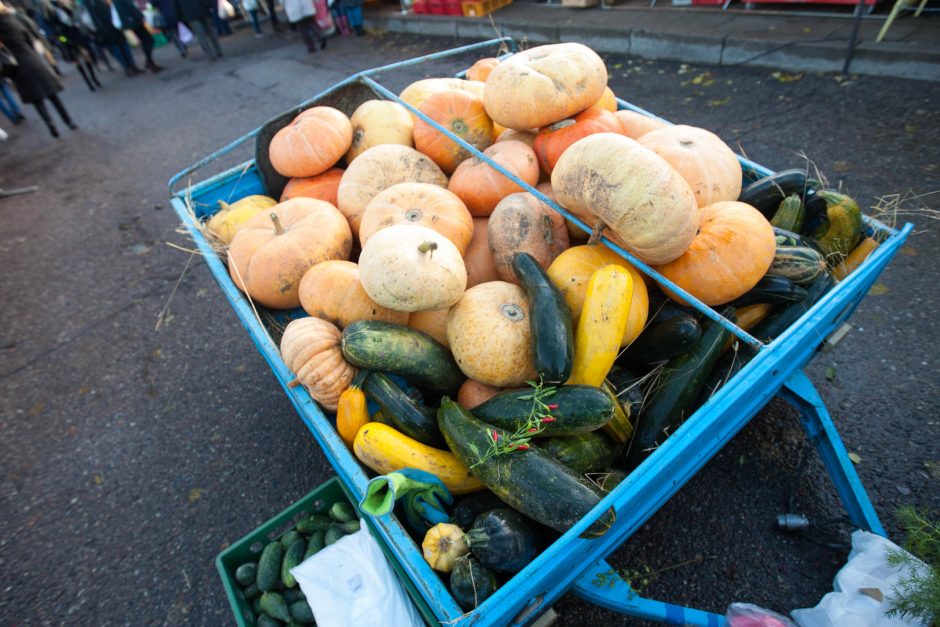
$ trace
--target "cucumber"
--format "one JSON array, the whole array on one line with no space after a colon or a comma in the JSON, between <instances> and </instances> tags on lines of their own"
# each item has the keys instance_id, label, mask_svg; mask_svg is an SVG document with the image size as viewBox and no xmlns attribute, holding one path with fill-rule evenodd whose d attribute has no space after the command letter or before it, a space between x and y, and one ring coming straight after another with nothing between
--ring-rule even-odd
<instances>
[{"instance_id":1,"label":"cucumber","mask_svg":"<svg viewBox=\"0 0 940 627\"><path fill-rule=\"evenodd\" d=\"M284 533L279 539L283 548L286 550L289 546L302 537L300 533L293 529Z\"/></svg>"},{"instance_id":2,"label":"cucumber","mask_svg":"<svg viewBox=\"0 0 940 627\"><path fill-rule=\"evenodd\" d=\"M433 411L409 397L393 382L381 372L370 372L363 382L363 391L380 406L384 417L390 420L398 431L424 444L437 448L443 448L443 440L436 424Z\"/></svg>"},{"instance_id":3,"label":"cucumber","mask_svg":"<svg viewBox=\"0 0 940 627\"><path fill-rule=\"evenodd\" d=\"M290 572L290 569L294 568L302 562L305 551L306 541L302 538L297 538L287 549L283 558L281 566L281 580L285 588L292 588L297 585L293 576Z\"/></svg>"},{"instance_id":4,"label":"cucumber","mask_svg":"<svg viewBox=\"0 0 940 627\"><path fill-rule=\"evenodd\" d=\"M592 431L599 428L611 420L615 410L613 398L598 388L586 385L563 385L555 388L554 393L542 402L558 406L550 410L555 421L544 425L544 429L539 437L548 437L554 435L571 435ZM515 431L525 425L533 408L532 389L521 389L502 393L475 407L471 413L477 418L499 428Z\"/></svg>"},{"instance_id":5,"label":"cucumber","mask_svg":"<svg viewBox=\"0 0 940 627\"><path fill-rule=\"evenodd\" d=\"M600 471L609 466L616 458L619 448L610 438L600 431L597 431L578 435L562 437L553 437L539 444L548 453L573 470L581 474Z\"/></svg>"},{"instance_id":6,"label":"cucumber","mask_svg":"<svg viewBox=\"0 0 940 627\"><path fill-rule=\"evenodd\" d=\"M692 350L667 362L662 374L657 382L655 390L643 410L626 460L628 470L635 468L687 418L694 412L694 406L709 374L721 355L725 343L731 333L715 321L707 320L700 340ZM726 307L718 312L728 320L735 321L733 308Z\"/></svg>"},{"instance_id":7,"label":"cucumber","mask_svg":"<svg viewBox=\"0 0 940 627\"><path fill-rule=\"evenodd\" d=\"M256 582L259 588L263 593L274 589L277 585L280 579L280 568L283 557L284 549L279 541L275 541L268 544L263 550L257 566L257 575Z\"/></svg>"},{"instance_id":8,"label":"cucumber","mask_svg":"<svg viewBox=\"0 0 940 627\"><path fill-rule=\"evenodd\" d=\"M623 353L621 359L624 363L641 366L667 361L688 351L697 343L702 333L701 325L696 318L690 315L676 315L665 320L648 325Z\"/></svg>"},{"instance_id":9,"label":"cucumber","mask_svg":"<svg viewBox=\"0 0 940 627\"><path fill-rule=\"evenodd\" d=\"M766 318L752 329L750 333L755 338L764 342L770 342L782 333L816 303L835 283L832 275L828 272L822 272L814 282L807 287L805 297L800 301L792 303L773 312Z\"/></svg>"},{"instance_id":10,"label":"cucumber","mask_svg":"<svg viewBox=\"0 0 940 627\"><path fill-rule=\"evenodd\" d=\"M342 529L337 525L333 524L325 533L324 540L326 547L331 545L340 539L345 536Z\"/></svg>"},{"instance_id":11,"label":"cucumber","mask_svg":"<svg viewBox=\"0 0 940 627\"><path fill-rule=\"evenodd\" d=\"M771 220L772 226L777 227L797 233L801 231L804 220L804 205L799 195L791 194L781 201Z\"/></svg>"},{"instance_id":12,"label":"cucumber","mask_svg":"<svg viewBox=\"0 0 940 627\"><path fill-rule=\"evenodd\" d=\"M811 248L796 246L777 246L774 258L771 266L767 273L768 276L778 276L786 278L799 285L805 285L813 282L820 274L826 270L826 261L822 254Z\"/></svg>"},{"instance_id":13,"label":"cucumber","mask_svg":"<svg viewBox=\"0 0 940 627\"><path fill-rule=\"evenodd\" d=\"M355 520L358 520L355 510L350 504L344 501L338 501L332 505L329 511L330 518L339 523L343 523Z\"/></svg>"},{"instance_id":14,"label":"cucumber","mask_svg":"<svg viewBox=\"0 0 940 627\"><path fill-rule=\"evenodd\" d=\"M331 521L329 518L321 515L312 515L297 523L296 528L298 532L309 535L317 531L324 531L329 528Z\"/></svg>"},{"instance_id":15,"label":"cucumber","mask_svg":"<svg viewBox=\"0 0 940 627\"><path fill-rule=\"evenodd\" d=\"M275 592L265 592L261 597L260 604L261 610L270 617L286 622L290 621L291 618L288 607L282 596Z\"/></svg>"},{"instance_id":16,"label":"cucumber","mask_svg":"<svg viewBox=\"0 0 940 627\"><path fill-rule=\"evenodd\" d=\"M361 523L358 519L337 524L344 534L349 535L355 533L359 531L361 527Z\"/></svg>"},{"instance_id":17,"label":"cucumber","mask_svg":"<svg viewBox=\"0 0 940 627\"><path fill-rule=\"evenodd\" d=\"M856 247L862 236L863 222L861 211L855 200L848 196L832 190L822 190L816 194L824 203L824 210L808 214L804 231L833 265L838 263Z\"/></svg>"},{"instance_id":18,"label":"cucumber","mask_svg":"<svg viewBox=\"0 0 940 627\"><path fill-rule=\"evenodd\" d=\"M312 555L316 553L325 546L325 530L319 530L314 532L311 535L307 543L306 549L303 556L303 560L305 560Z\"/></svg>"},{"instance_id":19,"label":"cucumber","mask_svg":"<svg viewBox=\"0 0 940 627\"><path fill-rule=\"evenodd\" d=\"M310 624L314 623L314 616L311 608L306 600L300 600L289 605L289 612L292 619L296 622L302 624Z\"/></svg>"},{"instance_id":20,"label":"cucumber","mask_svg":"<svg viewBox=\"0 0 940 627\"><path fill-rule=\"evenodd\" d=\"M742 307L754 304L763 303L773 304L778 303L802 301L806 295L806 290L788 278L780 276L766 275L752 289L731 303L734 308Z\"/></svg>"},{"instance_id":21,"label":"cucumber","mask_svg":"<svg viewBox=\"0 0 940 627\"><path fill-rule=\"evenodd\" d=\"M244 589L244 595L247 600L252 600L260 596L261 592L256 583L252 583Z\"/></svg>"},{"instance_id":22,"label":"cucumber","mask_svg":"<svg viewBox=\"0 0 940 627\"><path fill-rule=\"evenodd\" d=\"M494 494L486 489L472 494L462 499L455 507L452 522L462 529L469 529L473 524L478 516L490 510L505 507L505 504Z\"/></svg>"},{"instance_id":23,"label":"cucumber","mask_svg":"<svg viewBox=\"0 0 940 627\"><path fill-rule=\"evenodd\" d=\"M343 331L341 345L343 354L350 363L360 368L400 375L413 384L440 393L456 392L465 378L449 350L425 333L406 326L378 320L360 320L348 325Z\"/></svg>"},{"instance_id":24,"label":"cucumber","mask_svg":"<svg viewBox=\"0 0 940 627\"><path fill-rule=\"evenodd\" d=\"M243 564L236 569L235 575L236 581L243 586L249 586L255 583L257 570L257 562L249 562L244 564Z\"/></svg>"},{"instance_id":25,"label":"cucumber","mask_svg":"<svg viewBox=\"0 0 940 627\"><path fill-rule=\"evenodd\" d=\"M282 595L286 603L290 605L300 600L305 600L305 597L300 587L296 587L284 591Z\"/></svg>"},{"instance_id":26,"label":"cucumber","mask_svg":"<svg viewBox=\"0 0 940 627\"><path fill-rule=\"evenodd\" d=\"M450 449L490 490L511 507L532 519L559 532L567 531L600 502L601 497L594 485L550 456L535 445L530 444L528 449L508 452L485 457L493 442L494 435L505 442L511 433L482 422L448 398L444 398L438 413L438 423ZM591 525L583 536L589 538L600 537L614 524L616 515L612 507Z\"/></svg>"},{"instance_id":27,"label":"cucumber","mask_svg":"<svg viewBox=\"0 0 940 627\"><path fill-rule=\"evenodd\" d=\"M514 573L523 569L535 556L537 552L535 532L527 519L514 510L504 507L486 512L477 517L472 526L465 535L466 541L473 555L486 567L498 572Z\"/></svg>"},{"instance_id":28,"label":"cucumber","mask_svg":"<svg viewBox=\"0 0 940 627\"><path fill-rule=\"evenodd\" d=\"M778 172L770 176L758 180L746 186L742 191L738 200L754 207L760 211L768 220L772 218L779 205L788 195L795 194L802 199L805 195L808 185L807 172L802 169L791 169Z\"/></svg>"},{"instance_id":29,"label":"cucumber","mask_svg":"<svg viewBox=\"0 0 940 627\"><path fill-rule=\"evenodd\" d=\"M550 383L563 383L570 378L574 356L574 334L572 330L571 312L564 298L549 278L545 271L529 253L521 252L515 254L512 261L512 268L525 291L529 302L531 336L535 369L543 382Z\"/></svg>"},{"instance_id":30,"label":"cucumber","mask_svg":"<svg viewBox=\"0 0 940 627\"><path fill-rule=\"evenodd\" d=\"M260 592L259 595L252 600L252 608L255 615L259 617L263 617L267 618L275 624L280 626L280 622L273 619L262 613L260 605Z\"/></svg>"},{"instance_id":31,"label":"cucumber","mask_svg":"<svg viewBox=\"0 0 940 627\"><path fill-rule=\"evenodd\" d=\"M260 612L260 605L256 612L257 616L256 627L281 627L284 623L278 620Z\"/></svg>"},{"instance_id":32,"label":"cucumber","mask_svg":"<svg viewBox=\"0 0 940 627\"><path fill-rule=\"evenodd\" d=\"M471 555L465 555L456 560L450 576L450 589L455 599L463 609L469 611L477 607L497 590L498 586L495 574L484 566L475 558Z\"/></svg>"}]
</instances>

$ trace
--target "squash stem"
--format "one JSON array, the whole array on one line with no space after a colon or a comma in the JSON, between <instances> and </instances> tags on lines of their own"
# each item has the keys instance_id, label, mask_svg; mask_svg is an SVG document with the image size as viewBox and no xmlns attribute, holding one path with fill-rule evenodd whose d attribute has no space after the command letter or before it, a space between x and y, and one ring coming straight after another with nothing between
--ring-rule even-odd
<instances>
[{"instance_id":1,"label":"squash stem","mask_svg":"<svg viewBox=\"0 0 940 627\"><path fill-rule=\"evenodd\" d=\"M603 234L604 229L606 228L606 224L602 220L598 220L594 226L591 234L587 242L587 245L594 245L598 243Z\"/></svg>"},{"instance_id":2,"label":"squash stem","mask_svg":"<svg viewBox=\"0 0 940 627\"><path fill-rule=\"evenodd\" d=\"M438 246L437 242L429 241L425 241L418 246L418 251L422 253L426 253L430 252L433 256L433 251L437 250Z\"/></svg>"},{"instance_id":3,"label":"squash stem","mask_svg":"<svg viewBox=\"0 0 940 627\"><path fill-rule=\"evenodd\" d=\"M275 230L276 235L282 235L285 231L281 223L279 218L276 213L273 212L268 215L274 224Z\"/></svg>"}]
</instances>

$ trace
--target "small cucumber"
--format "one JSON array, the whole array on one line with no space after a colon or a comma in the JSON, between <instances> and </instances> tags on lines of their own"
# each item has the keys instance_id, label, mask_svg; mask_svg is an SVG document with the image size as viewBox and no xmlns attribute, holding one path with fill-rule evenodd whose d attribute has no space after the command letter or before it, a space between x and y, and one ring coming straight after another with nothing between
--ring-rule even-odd
<instances>
[{"instance_id":1,"label":"small cucumber","mask_svg":"<svg viewBox=\"0 0 940 627\"><path fill-rule=\"evenodd\" d=\"M252 600L260 596L261 592L256 584L253 583L244 589L244 594L247 599Z\"/></svg>"},{"instance_id":2,"label":"small cucumber","mask_svg":"<svg viewBox=\"0 0 940 627\"><path fill-rule=\"evenodd\" d=\"M299 586L294 588L291 588L285 591L282 595L286 603L289 605L301 600L305 600L305 596Z\"/></svg>"},{"instance_id":3,"label":"small cucumber","mask_svg":"<svg viewBox=\"0 0 940 627\"><path fill-rule=\"evenodd\" d=\"M321 515L311 515L311 516L300 521L296 526L297 531L306 535L310 535L317 531L324 531L329 528L331 521L329 518Z\"/></svg>"},{"instance_id":4,"label":"small cucumber","mask_svg":"<svg viewBox=\"0 0 940 627\"><path fill-rule=\"evenodd\" d=\"M243 586L249 586L255 583L257 570L257 562L249 562L239 566L235 573L236 580Z\"/></svg>"},{"instance_id":5,"label":"small cucumber","mask_svg":"<svg viewBox=\"0 0 940 627\"><path fill-rule=\"evenodd\" d=\"M302 538L298 538L287 549L284 556L281 567L281 580L286 588L292 588L296 586L296 582L290 570L300 564L303 559L303 555L305 551L306 541Z\"/></svg>"},{"instance_id":6,"label":"small cucumber","mask_svg":"<svg viewBox=\"0 0 940 627\"><path fill-rule=\"evenodd\" d=\"M361 527L361 524L359 520L353 520L337 524L341 530L347 535L355 533L359 531Z\"/></svg>"},{"instance_id":7,"label":"small cucumber","mask_svg":"<svg viewBox=\"0 0 940 627\"><path fill-rule=\"evenodd\" d=\"M261 613L260 608L254 612L258 615L256 623L256 627L282 627L283 623L280 621L265 614Z\"/></svg>"},{"instance_id":8,"label":"small cucumber","mask_svg":"<svg viewBox=\"0 0 940 627\"><path fill-rule=\"evenodd\" d=\"M330 546L340 539L345 536L342 529L337 525L333 525L325 532L324 541L326 546Z\"/></svg>"},{"instance_id":9,"label":"small cucumber","mask_svg":"<svg viewBox=\"0 0 940 627\"><path fill-rule=\"evenodd\" d=\"M297 540L301 538L301 535L297 531L292 529L286 532L281 536L279 540L282 546L286 550L290 546Z\"/></svg>"},{"instance_id":10,"label":"small cucumber","mask_svg":"<svg viewBox=\"0 0 940 627\"><path fill-rule=\"evenodd\" d=\"M256 583L262 592L266 592L274 589L277 585L280 579L280 568L283 557L284 549L279 541L275 541L268 544L264 549L258 562Z\"/></svg>"},{"instance_id":11,"label":"small cucumber","mask_svg":"<svg viewBox=\"0 0 940 627\"><path fill-rule=\"evenodd\" d=\"M304 560L321 550L325 545L325 531L315 531L308 540L306 550L303 556Z\"/></svg>"},{"instance_id":12,"label":"small cucumber","mask_svg":"<svg viewBox=\"0 0 940 627\"><path fill-rule=\"evenodd\" d=\"M329 511L330 517L335 521L341 523L357 520L357 516L355 511L349 503L342 501L338 501L332 505Z\"/></svg>"},{"instance_id":13,"label":"small cucumber","mask_svg":"<svg viewBox=\"0 0 940 627\"><path fill-rule=\"evenodd\" d=\"M314 615L307 601L305 600L299 600L289 605L289 611L290 615L295 622L302 624L310 624L314 623Z\"/></svg>"},{"instance_id":14,"label":"small cucumber","mask_svg":"<svg viewBox=\"0 0 940 627\"><path fill-rule=\"evenodd\" d=\"M261 610L266 614L273 618L286 622L291 620L288 606L281 595L275 592L265 592L261 597L260 604Z\"/></svg>"}]
</instances>

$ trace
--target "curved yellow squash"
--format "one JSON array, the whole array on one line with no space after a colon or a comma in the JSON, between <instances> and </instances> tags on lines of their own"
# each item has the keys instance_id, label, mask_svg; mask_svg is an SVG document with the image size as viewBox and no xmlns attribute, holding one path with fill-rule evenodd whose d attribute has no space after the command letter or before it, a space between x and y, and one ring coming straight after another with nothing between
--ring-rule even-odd
<instances>
[{"instance_id":1,"label":"curved yellow squash","mask_svg":"<svg viewBox=\"0 0 940 627\"><path fill-rule=\"evenodd\" d=\"M634 281L629 271L618 265L607 265L595 271L588 282L584 304L578 324L575 339L575 352L571 377L567 384L583 384L599 386L603 383L617 356L628 318L634 286Z\"/></svg>"}]
</instances>

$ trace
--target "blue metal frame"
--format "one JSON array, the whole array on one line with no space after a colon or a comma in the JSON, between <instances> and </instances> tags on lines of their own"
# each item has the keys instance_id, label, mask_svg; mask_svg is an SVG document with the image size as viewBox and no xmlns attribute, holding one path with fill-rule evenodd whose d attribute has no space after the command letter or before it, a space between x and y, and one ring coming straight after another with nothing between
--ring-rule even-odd
<instances>
[{"instance_id":1,"label":"blue metal frame","mask_svg":"<svg viewBox=\"0 0 940 627\"><path fill-rule=\"evenodd\" d=\"M627 539L739 431L778 392L799 408L808 432L818 448L854 523L883 535L883 531L819 396L801 371L821 343L852 313L911 231L909 223L898 232L868 218L868 228L886 239L859 268L834 288L776 340L765 345L734 325L624 250L605 239L607 245L644 272L675 291L705 315L727 327L742 341L758 350L754 358L587 515L475 610L464 614L394 515L374 519L378 530L441 623L467 625L528 624L561 595L571 589L595 603L636 616L703 625L723 624L721 616L630 595L623 582L606 589L593 583L597 573L609 569L602 560ZM169 183L172 205L183 221L216 280L339 477L355 497L363 495L367 478L358 462L336 434L334 426L303 387L290 388L293 376L281 360L279 351L243 294L234 285L223 263L202 235L187 207L187 199L202 207L213 207L219 199L229 200L261 191L261 181L251 160L177 193L175 189L181 179L259 134L257 129L175 175ZM497 45L516 46L510 38L500 38L358 73L302 104L309 105L342 86L358 80L390 100L402 103L398 97L370 77L378 73ZM402 104L586 231L591 229L554 202L410 106ZM617 523L601 538L585 539L578 537L610 507L617 511ZM753 176L768 175L771 171L740 157L743 168ZM651 115L640 108L620 100L620 107ZM197 211L200 219L213 211Z\"/></svg>"}]
</instances>

